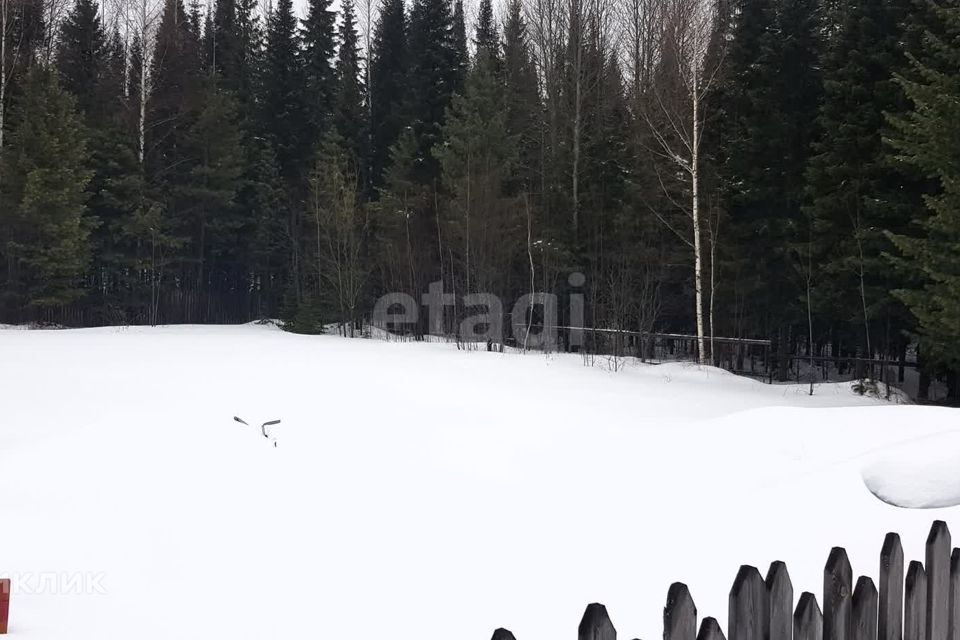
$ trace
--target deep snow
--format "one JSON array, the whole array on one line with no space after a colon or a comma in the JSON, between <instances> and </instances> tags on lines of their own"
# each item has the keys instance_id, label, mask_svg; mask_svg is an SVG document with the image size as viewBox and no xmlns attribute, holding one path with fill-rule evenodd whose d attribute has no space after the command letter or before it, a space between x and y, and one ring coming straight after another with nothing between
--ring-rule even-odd
<instances>
[{"instance_id":1,"label":"deep snow","mask_svg":"<svg viewBox=\"0 0 960 640\"><path fill-rule=\"evenodd\" d=\"M920 437L892 450L878 452L863 468L863 480L868 489L881 500L895 506L926 509L960 505L960 429L951 429L944 432Z\"/></svg>"},{"instance_id":2,"label":"deep snow","mask_svg":"<svg viewBox=\"0 0 960 640\"><path fill-rule=\"evenodd\" d=\"M892 457L920 437L958 437L960 412L942 408L895 406L851 394L848 385L820 385L812 398L804 387L774 386L690 365L633 365L618 373L583 366L580 357L461 352L449 345L295 336L264 326L0 332L0 576L27 578L11 598L11 639L107 639L488 638L495 627L506 626L521 640L572 638L586 603L604 602L622 638L659 638L667 587L675 579L687 582L701 614L725 620L727 592L740 564L785 560L797 593L821 590L823 565L831 545L846 545L855 571L875 576L884 532L900 531L908 558L922 558L924 538L933 518L945 519L960 537L960 510L903 510L876 501L860 478L861 468ZM259 434L259 423L276 418L276 449ZM37 587L52 576L62 581L55 590ZM235 414L255 426L234 423Z\"/></svg>"}]
</instances>

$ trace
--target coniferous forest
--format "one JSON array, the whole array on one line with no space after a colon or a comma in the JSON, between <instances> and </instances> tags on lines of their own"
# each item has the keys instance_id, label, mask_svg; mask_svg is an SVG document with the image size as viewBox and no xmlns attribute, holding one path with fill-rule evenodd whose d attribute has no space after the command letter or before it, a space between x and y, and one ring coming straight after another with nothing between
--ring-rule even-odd
<instances>
[{"instance_id":1,"label":"coniferous forest","mask_svg":"<svg viewBox=\"0 0 960 640\"><path fill-rule=\"evenodd\" d=\"M312 332L324 323L362 321L385 291L422 295L434 281L456 296L488 291L510 302L530 292L584 293L586 326L700 335L699 354L709 359L711 336L770 339L780 353L918 361L924 376L944 379L952 397L960 396L960 9L955 0L514 0L465 6L461 0L312 0L301 8L290 1L218 0L208 5L172 0L0 0L0 322L79 326L175 323L230 323L281 317L293 330ZM448 331L469 311L455 306Z\"/></svg>"}]
</instances>

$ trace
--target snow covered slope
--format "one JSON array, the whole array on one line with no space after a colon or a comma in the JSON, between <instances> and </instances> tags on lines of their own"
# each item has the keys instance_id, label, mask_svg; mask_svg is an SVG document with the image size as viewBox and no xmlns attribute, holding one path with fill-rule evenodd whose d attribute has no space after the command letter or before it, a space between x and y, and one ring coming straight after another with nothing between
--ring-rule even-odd
<instances>
[{"instance_id":1,"label":"snow covered slope","mask_svg":"<svg viewBox=\"0 0 960 640\"><path fill-rule=\"evenodd\" d=\"M681 365L632 366L618 373L583 366L580 357L457 352L452 346L294 336L266 326L0 332L0 574L21 579L11 603L11 639L384 639L484 639L502 625L524 640L572 638L586 603L604 602L622 638L659 638L667 587L675 579L687 582L701 614L725 619L727 593L740 563L788 562L796 591L820 589L822 567L831 545L846 545L855 571L875 575L884 532L900 531L908 557L920 557L931 519L945 519L960 537L960 510L917 511L894 508L873 498L860 479L861 466L920 437L960 430L957 410L890 405L851 394L847 386L820 386L812 398L802 388L769 386L714 370ZM279 417L276 449L257 430L232 421L234 414L253 424Z\"/></svg>"}]
</instances>

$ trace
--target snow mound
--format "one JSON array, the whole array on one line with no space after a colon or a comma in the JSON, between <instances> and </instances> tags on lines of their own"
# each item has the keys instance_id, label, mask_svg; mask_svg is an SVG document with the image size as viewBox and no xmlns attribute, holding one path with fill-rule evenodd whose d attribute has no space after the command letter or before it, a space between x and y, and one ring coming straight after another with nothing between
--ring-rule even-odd
<instances>
[{"instance_id":1,"label":"snow mound","mask_svg":"<svg viewBox=\"0 0 960 640\"><path fill-rule=\"evenodd\" d=\"M872 494L885 503L902 508L924 509L948 507L960 505L960 430L951 430L913 440L880 453L862 469L863 481Z\"/></svg>"}]
</instances>

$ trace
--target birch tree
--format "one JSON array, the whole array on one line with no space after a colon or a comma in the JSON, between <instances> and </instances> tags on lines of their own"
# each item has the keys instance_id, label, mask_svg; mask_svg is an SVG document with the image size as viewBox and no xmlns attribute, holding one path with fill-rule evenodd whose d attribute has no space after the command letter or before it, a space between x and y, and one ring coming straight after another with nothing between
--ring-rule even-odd
<instances>
[{"instance_id":1,"label":"birch tree","mask_svg":"<svg viewBox=\"0 0 960 640\"><path fill-rule=\"evenodd\" d=\"M686 186L688 201L672 201L689 218L691 225L689 232L683 231L660 216L662 221L693 250L698 359L702 363L706 362L703 292L702 204L701 200L703 144L705 122L705 102L721 64L722 56L708 58L714 10L712 0L667 0L661 23L661 48L658 68L651 78L650 95L641 113L653 136L652 151L674 168ZM664 192L669 192L663 179Z\"/></svg>"},{"instance_id":2,"label":"birch tree","mask_svg":"<svg viewBox=\"0 0 960 640\"><path fill-rule=\"evenodd\" d=\"M132 82L130 88L136 108L136 145L138 157L141 167L144 165L146 152L146 125L150 84L150 72L154 47L154 36L160 13L161 4L156 0L120 0L121 4L116 10L123 15L128 38L133 40L127 45L137 49L139 55L131 55L130 63L137 68L129 70Z\"/></svg>"},{"instance_id":3,"label":"birch tree","mask_svg":"<svg viewBox=\"0 0 960 640\"><path fill-rule=\"evenodd\" d=\"M7 48L10 21L9 10L10 0L0 0L0 184L2 184L2 176L3 166L2 159L4 147L4 139L6 104L6 99L8 79Z\"/></svg>"}]
</instances>

